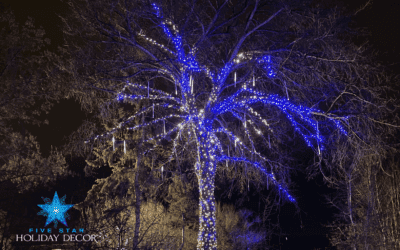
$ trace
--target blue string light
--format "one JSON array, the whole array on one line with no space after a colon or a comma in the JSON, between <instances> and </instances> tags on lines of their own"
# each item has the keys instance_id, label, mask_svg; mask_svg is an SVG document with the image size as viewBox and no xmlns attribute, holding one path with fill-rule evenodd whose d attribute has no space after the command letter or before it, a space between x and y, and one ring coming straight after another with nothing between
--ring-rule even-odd
<instances>
[{"instance_id":1,"label":"blue string light","mask_svg":"<svg viewBox=\"0 0 400 250\"><path fill-rule=\"evenodd\" d=\"M160 127L160 121L169 125L162 132L144 140L144 142L152 142L153 146L145 152L145 154L159 146L164 139L173 141L172 152L169 157L167 163L172 161L177 148L179 138L183 135L186 142L184 150L188 144L195 143L197 150L194 157L196 162L194 168L198 179L200 196L199 203L200 214L199 219L200 224L197 249L217 249L214 186L217 165L222 162L243 162L255 168L274 184L281 195L291 202L296 202L284 185L279 183L272 172L268 172L262 164L269 161L255 149L257 144L253 138L264 135L264 131L268 131L268 136L273 135L273 130L265 117L251 106L255 104L262 104L267 107L274 107L281 111L291 123L295 131L301 136L308 146L324 150L324 140L316 118L321 111L292 103L287 99L271 94L264 93L253 88L244 81L242 87L235 91L222 91L227 88L236 89L237 67L241 66L240 62L246 60L255 60L266 73L267 78L274 78L277 72L271 55L266 55L256 58L250 53L240 53L232 61L228 61L218 72L212 72L208 66L198 64L193 47L186 55L183 46L183 40L176 25L171 21L163 17L161 10L156 4L152 5L163 32L173 45L172 49L148 37L142 31L137 35L145 38L144 40L174 56L172 60L178 73L169 71L169 69L157 67L157 71L165 76L175 84L175 91L171 94L148 86L129 82L116 94L115 100L132 102L136 103L142 100L147 100L148 105L123 121L106 133L93 138L107 137L122 129L130 131L153 126ZM132 127L126 126L133 120L148 112L153 112L153 120L149 122L144 122ZM221 121L228 117L242 122L242 129L231 131ZM331 117L327 121L333 121L334 126L342 133L348 135L339 118ZM233 156L226 156L222 141L227 138L236 145L234 149L230 148L227 152ZM212 85L210 91L195 84L200 79L204 79L204 75ZM256 80L254 71L252 77L249 81L255 85ZM154 109L162 110L155 119ZM204 103L204 94L208 95ZM201 92L203 96L197 94Z\"/></svg>"},{"instance_id":2,"label":"blue string light","mask_svg":"<svg viewBox=\"0 0 400 250\"><path fill-rule=\"evenodd\" d=\"M287 199L292 202L295 203L296 201L281 184L279 184L275 177L273 173L269 173L263 168L259 162L257 162L251 161L246 158L235 157L221 156L222 157L218 157L218 161L222 162L227 160L235 162L244 162L249 164L252 165L258 169L272 181L280 192L282 192Z\"/></svg>"},{"instance_id":3,"label":"blue string light","mask_svg":"<svg viewBox=\"0 0 400 250\"><path fill-rule=\"evenodd\" d=\"M257 61L263 68L267 73L268 77L273 78L277 75L276 74L272 67L271 55L267 55L262 57L258 59L257 60Z\"/></svg>"}]
</instances>

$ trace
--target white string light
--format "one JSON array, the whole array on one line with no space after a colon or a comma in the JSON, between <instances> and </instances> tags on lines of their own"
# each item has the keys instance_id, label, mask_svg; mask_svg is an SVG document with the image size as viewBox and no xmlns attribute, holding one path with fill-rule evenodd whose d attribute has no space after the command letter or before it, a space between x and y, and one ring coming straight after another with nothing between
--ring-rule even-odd
<instances>
[{"instance_id":1,"label":"white string light","mask_svg":"<svg viewBox=\"0 0 400 250\"><path fill-rule=\"evenodd\" d=\"M173 150L167 162L177 158L178 139L187 140L183 149L190 148L187 144L195 143L198 152L194 154L196 158L195 171L198 178L200 195L199 204L199 220L198 249L217 249L214 186L217 164L229 166L229 162L241 162L258 170L267 180L267 186L270 180L280 193L290 201L295 202L293 198L281 183L276 180L273 172L268 172L264 165L268 160L256 150L253 136L263 136L264 129L268 131L268 144L271 149L270 135L273 131L266 118L262 116L262 112L258 112L250 106L257 104L276 108L284 114L307 145L314 148L317 146L319 154L323 151L323 139L319 132L319 126L314 118L314 114L320 111L290 103L286 87L287 99L275 95L267 94L254 89L256 83L255 70L251 76L243 75L243 87L236 91L237 75L236 68L241 66L240 62L254 59L263 70L265 76L269 78L276 77L274 62L269 54L258 57L248 52L240 52L233 61L227 63L217 72L212 72L211 67L199 65L196 58L195 48L189 49L190 53L186 54L178 28L169 20L164 19L160 9L156 4L152 4L159 20L163 20L160 25L173 47L171 49L146 36L142 30L138 34L141 42L147 42L155 46L174 58L171 62L175 67L173 72L164 66L157 67L157 72L175 83L175 95L159 90L150 87L147 81L147 97L145 83L128 83L117 95L116 100L120 101L125 100L132 102L137 102L143 100L150 104L127 119L106 133L92 138L96 140L109 135L113 135L113 150L115 150L115 139L113 134L124 126L138 118L140 114L152 112L153 121L147 122L143 121L138 125L126 129L131 131L150 126L160 127L163 121L163 130L144 141L148 142L152 141L153 145L150 149L146 150L144 154L161 145L162 140L173 140ZM235 133L224 127L220 121L226 118L243 121L244 132L240 135L241 139L236 134L243 130L235 130ZM194 89L194 81L205 77L210 78L211 90L201 89L207 95L204 104L201 98L205 96L193 94L199 92L199 88ZM234 141L234 150L230 156L230 147L220 143L227 137L230 142ZM231 73L234 73L234 84L236 92L220 91L232 85ZM332 119L335 125L342 133L347 134L339 119ZM124 153L126 153L126 143L124 139ZM155 113L155 104L160 112ZM164 169L161 165L162 181ZM167 120L169 129L165 129ZM204 107L199 107L203 103ZM240 157L235 156L240 153Z\"/></svg>"}]
</instances>

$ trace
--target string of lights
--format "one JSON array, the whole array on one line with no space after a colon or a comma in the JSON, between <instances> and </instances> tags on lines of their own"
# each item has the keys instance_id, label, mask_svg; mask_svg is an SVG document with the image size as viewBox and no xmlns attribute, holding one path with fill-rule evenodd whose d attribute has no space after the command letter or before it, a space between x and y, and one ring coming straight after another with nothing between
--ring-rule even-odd
<instances>
[{"instance_id":1,"label":"string of lights","mask_svg":"<svg viewBox=\"0 0 400 250\"><path fill-rule=\"evenodd\" d=\"M227 62L218 72L213 72L210 65L200 65L196 59L196 48L190 48L189 53L185 53L182 37L177 26L170 20L164 18L160 7L153 3L154 14L164 34L172 44L172 48L162 44L144 34L142 30L137 34L141 39L172 56L170 62L174 64L175 72L165 69L160 69L160 65L152 73L163 74L163 79L170 78L175 86L173 94L151 87L148 82L142 84L127 82L117 94L114 101L136 103L146 99L146 106L118 124L106 133L96 136L92 140L113 135L113 150L115 150L115 142L114 133L123 129L128 132L149 127L163 128L161 132L149 138L145 138L143 142L151 142L152 146L143 152L146 154L158 147L164 139L173 142L172 150L166 163L173 161L178 155L177 146L181 140L185 140L184 148L196 148L194 169L199 182L199 220L198 249L217 249L217 244L214 188L216 170L220 163L224 162L227 168L229 163L244 163L255 168L274 184L281 195L291 202L297 202L287 189L284 184L280 184L272 171L268 172L264 166L269 160L256 150L257 146L254 138L263 136L267 132L269 147L271 149L270 136L274 136L274 130L261 111L252 106L256 104L262 104L266 107L275 107L284 114L297 133L303 138L307 145L321 152L324 148L324 139L317 118L321 111L292 103L286 98L282 98L277 95L264 93L257 90L257 82L265 76L269 78L275 78L279 73L274 66L274 58L270 55L262 55L255 58L256 53L244 52L234 55L234 59ZM265 71L259 75L259 70L253 70L248 79L238 80L246 77L239 74L238 69L243 66L245 61L255 61ZM132 127L124 127L142 115L152 112L151 120ZM224 125L221 121L227 119L239 120L241 124L241 129L230 130L229 125ZM324 117L330 120L341 133L348 135L340 119ZM201 87L199 79L207 78L211 88ZM129 147L129 142L124 141L124 153ZM199 92L207 95L205 100L199 98ZM193 142L195 147L186 147ZM165 163L159 167L163 171ZM232 91L225 91L228 87ZM234 147L229 145L234 142ZM191 47L188 43L185 47Z\"/></svg>"},{"instance_id":2,"label":"string of lights","mask_svg":"<svg viewBox=\"0 0 400 250\"><path fill-rule=\"evenodd\" d=\"M268 177L268 179L272 181L278 189L278 190L284 194L283 197L285 197L292 202L296 202L296 201L281 184L279 184L275 177L273 173L268 173L262 165L260 165L260 163L248 160L247 158L234 157L230 157L225 155L224 156L218 157L218 161L227 161L225 160L236 162L244 162L249 164L252 165L258 169L264 174Z\"/></svg>"}]
</instances>

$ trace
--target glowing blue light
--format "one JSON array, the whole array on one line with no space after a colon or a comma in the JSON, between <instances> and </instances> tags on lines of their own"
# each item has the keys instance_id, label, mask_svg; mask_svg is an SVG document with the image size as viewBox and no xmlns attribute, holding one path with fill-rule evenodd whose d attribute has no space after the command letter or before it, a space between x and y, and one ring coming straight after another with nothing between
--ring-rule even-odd
<instances>
[{"instance_id":1,"label":"glowing blue light","mask_svg":"<svg viewBox=\"0 0 400 250\"><path fill-rule=\"evenodd\" d=\"M247 158L235 157L222 156L218 158L218 161L222 162L227 160L235 162L244 162L252 165L258 169L265 175L269 178L270 182L271 180L279 190L280 191L285 194L284 198L285 197L292 202L295 203L296 201L281 184L278 183L273 173L269 173L263 168L259 162L256 162L248 160Z\"/></svg>"},{"instance_id":2,"label":"glowing blue light","mask_svg":"<svg viewBox=\"0 0 400 250\"><path fill-rule=\"evenodd\" d=\"M271 56L269 54L258 59L257 61L263 68L267 73L267 76L271 78L273 78L277 75L276 74L271 65L272 64L271 60Z\"/></svg>"},{"instance_id":3,"label":"glowing blue light","mask_svg":"<svg viewBox=\"0 0 400 250\"><path fill-rule=\"evenodd\" d=\"M194 168L198 178L200 193L199 207L200 213L200 228L198 236L198 248L201 249L205 243L216 249L214 181L219 162L243 162L256 169L274 184L279 193L292 202L296 202L284 185L278 182L273 173L266 170L262 165L269 161L261 153L256 150L253 137L262 136L266 131L273 136L273 128L262 114L252 108L255 104L278 110L284 114L296 133L300 136L309 147L323 151L324 147L324 139L321 127L334 125L342 134L347 135L341 120L334 117L320 116L324 112L293 103L288 100L277 95L264 93L249 86L252 81L254 88L256 79L274 78L278 72L272 55L265 55L255 58L253 54L242 52L233 59L225 63L220 69L213 72L208 65L200 65L196 57L196 48L191 48L190 44L185 44L185 48L189 48L189 53L185 53L182 38L176 25L170 20L164 19L161 10L156 4L152 4L160 28L170 42L170 46L161 44L141 33L139 35L158 49L162 49L172 56L169 61L175 66L173 71L162 65L154 69L174 85L174 93L170 93L155 89L145 84L127 82L121 91L115 97L116 101L139 102L144 99L148 105L123 121L106 133L95 137L94 140L103 137L109 136L122 129L130 131L148 127L164 127L162 132L151 137L145 137L144 142L154 143L151 148L143 153L146 154L160 145L162 141L166 139L173 142L172 151L165 165L178 157L177 149L179 140L186 140L182 152L194 144L197 151L193 153L193 157L196 161ZM255 61L262 70L254 70L251 79L245 79L249 74L242 76L239 70L244 64L239 62L244 60ZM129 123L148 113L154 119L129 128ZM234 130L226 126L226 119L237 119L243 128ZM227 137L236 147L225 153L222 143ZM200 87L197 83L206 79L211 88ZM322 117L327 120L323 126L317 126ZM235 157L235 152L240 152L240 157ZM237 89L237 84L244 84L241 88ZM154 109L161 112L154 113Z\"/></svg>"},{"instance_id":4,"label":"glowing blue light","mask_svg":"<svg viewBox=\"0 0 400 250\"><path fill-rule=\"evenodd\" d=\"M54 221L54 226L56 229L58 221L62 222L67 227L67 223L65 219L68 214L65 212L75 205L67 205L65 204L65 200L66 196L65 196L60 200L58 196L56 191L52 201L51 203L48 199L44 199L46 203L47 204L38 205L41 209L44 209L37 214L47 216L47 218L45 226L49 224Z\"/></svg>"}]
</instances>

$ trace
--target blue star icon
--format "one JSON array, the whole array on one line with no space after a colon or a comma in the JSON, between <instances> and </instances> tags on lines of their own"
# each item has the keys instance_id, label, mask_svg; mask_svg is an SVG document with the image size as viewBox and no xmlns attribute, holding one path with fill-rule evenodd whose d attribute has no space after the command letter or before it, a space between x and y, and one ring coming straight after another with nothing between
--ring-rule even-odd
<instances>
[{"instance_id":1,"label":"blue star icon","mask_svg":"<svg viewBox=\"0 0 400 250\"><path fill-rule=\"evenodd\" d=\"M48 198L44 199L46 203L47 204L38 204L39 207L44 209L37 214L47 216L47 218L45 226L49 224L54 221L55 227L57 227L58 220L66 226L67 226L67 224L65 218L69 215L65 212L69 209L75 205L69 205L65 204L65 200L66 196L62 197L61 200L59 198L57 194L57 192L56 191L52 201L51 203Z\"/></svg>"}]
</instances>

